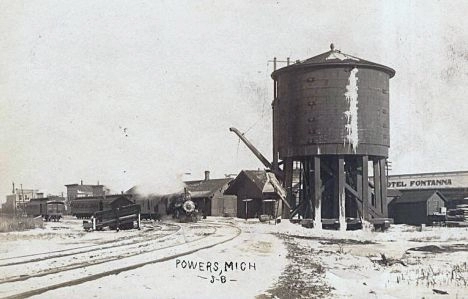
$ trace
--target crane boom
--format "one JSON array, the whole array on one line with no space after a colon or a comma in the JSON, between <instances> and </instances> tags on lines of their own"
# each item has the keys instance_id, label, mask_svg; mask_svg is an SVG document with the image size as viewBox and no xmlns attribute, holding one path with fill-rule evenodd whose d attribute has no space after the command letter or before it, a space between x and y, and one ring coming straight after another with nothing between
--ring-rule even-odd
<instances>
[{"instance_id":1,"label":"crane boom","mask_svg":"<svg viewBox=\"0 0 468 299\"><path fill-rule=\"evenodd\" d=\"M279 169L274 169L272 164L253 146L239 130L233 127L232 126L229 130L237 135L246 145L263 164L267 168L273 173L268 172L266 173L267 177L267 181L272 185L276 193L284 204L286 206L291 210L291 206L288 202L287 196L287 192L278 180L277 177L284 181L284 173Z\"/></svg>"},{"instance_id":2,"label":"crane boom","mask_svg":"<svg viewBox=\"0 0 468 299\"><path fill-rule=\"evenodd\" d=\"M255 147L249 140L247 140L245 136L237 129L233 127L232 126L229 130L237 135L253 153L262 163L264 166L271 170L273 170L272 165Z\"/></svg>"}]
</instances>

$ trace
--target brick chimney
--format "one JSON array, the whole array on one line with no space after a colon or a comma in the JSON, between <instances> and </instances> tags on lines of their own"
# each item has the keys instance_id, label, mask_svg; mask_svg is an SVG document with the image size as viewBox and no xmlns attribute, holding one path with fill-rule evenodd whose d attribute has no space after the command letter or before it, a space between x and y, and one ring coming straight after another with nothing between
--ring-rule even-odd
<instances>
[{"instance_id":1,"label":"brick chimney","mask_svg":"<svg viewBox=\"0 0 468 299\"><path fill-rule=\"evenodd\" d=\"M210 171L206 170L204 173L205 175L205 179L203 180L207 181L210 180Z\"/></svg>"}]
</instances>

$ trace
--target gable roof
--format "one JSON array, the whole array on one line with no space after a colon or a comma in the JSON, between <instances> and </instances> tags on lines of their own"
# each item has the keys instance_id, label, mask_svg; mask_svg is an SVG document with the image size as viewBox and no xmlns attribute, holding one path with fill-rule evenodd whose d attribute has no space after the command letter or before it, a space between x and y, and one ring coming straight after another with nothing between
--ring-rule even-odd
<instances>
[{"instance_id":1,"label":"gable roof","mask_svg":"<svg viewBox=\"0 0 468 299\"><path fill-rule=\"evenodd\" d=\"M234 179L230 178L223 178L221 179L200 180L194 181L188 181L184 182L188 191L190 192L192 198L202 198L209 197L213 195L218 191L222 191L220 190L231 181Z\"/></svg>"},{"instance_id":2,"label":"gable roof","mask_svg":"<svg viewBox=\"0 0 468 299\"><path fill-rule=\"evenodd\" d=\"M267 182L268 178L267 179L266 171L262 170L245 170L244 173L260 190L263 190L266 182Z\"/></svg>"},{"instance_id":3,"label":"gable roof","mask_svg":"<svg viewBox=\"0 0 468 299\"><path fill-rule=\"evenodd\" d=\"M230 184L228 188L226 189L225 194L232 195L237 195L237 189L242 188L246 181L250 182L257 190L259 194L262 194L266 183L268 180L265 170L242 170L237 176Z\"/></svg>"},{"instance_id":4,"label":"gable roof","mask_svg":"<svg viewBox=\"0 0 468 299\"><path fill-rule=\"evenodd\" d=\"M391 204L403 204L414 203L425 202L428 200L435 194L440 197L443 201L447 202L446 198L438 191L430 190L426 190L428 191L410 191L402 192L402 195L391 202Z\"/></svg>"},{"instance_id":5,"label":"gable roof","mask_svg":"<svg viewBox=\"0 0 468 299\"><path fill-rule=\"evenodd\" d=\"M125 194L131 194L136 195L138 192L137 193L138 185L136 185L132 187L126 191L125 190Z\"/></svg>"}]
</instances>

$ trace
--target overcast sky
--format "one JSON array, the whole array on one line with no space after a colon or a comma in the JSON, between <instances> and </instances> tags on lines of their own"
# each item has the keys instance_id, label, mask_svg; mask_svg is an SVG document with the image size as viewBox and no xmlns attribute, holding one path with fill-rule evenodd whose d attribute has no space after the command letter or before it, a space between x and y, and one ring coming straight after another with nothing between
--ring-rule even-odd
<instances>
[{"instance_id":1,"label":"overcast sky","mask_svg":"<svg viewBox=\"0 0 468 299\"><path fill-rule=\"evenodd\" d=\"M281 59L305 59L327 51L332 41L342 52L395 68L397 74L390 82L391 147L390 154L394 174L439 171L468 170L468 99L468 18L468 6L465 1L163 1L0 1L0 199L11 191L11 182L57 194L65 191L64 184L83 182L105 184L115 191L125 190L136 184L143 184L156 191L175 187L181 179L202 179L204 169L211 170L212 178L246 169L255 169L263 166L227 128L235 125L270 159L271 155L271 138L272 64L267 62L275 56Z\"/></svg>"}]
</instances>

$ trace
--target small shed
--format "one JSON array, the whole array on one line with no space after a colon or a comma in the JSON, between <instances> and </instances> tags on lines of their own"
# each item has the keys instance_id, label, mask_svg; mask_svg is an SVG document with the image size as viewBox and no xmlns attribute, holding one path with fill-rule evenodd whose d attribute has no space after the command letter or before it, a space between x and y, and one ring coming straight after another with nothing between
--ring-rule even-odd
<instances>
[{"instance_id":1,"label":"small shed","mask_svg":"<svg viewBox=\"0 0 468 299\"><path fill-rule=\"evenodd\" d=\"M441 211L441 208L446 206L447 202L446 198L438 191L431 190L423 191L417 190L419 191L409 191L401 192L401 196L395 198L388 204L389 217L394 219L394 224L413 224L411 225L429 224L429 218L428 216Z\"/></svg>"},{"instance_id":2,"label":"small shed","mask_svg":"<svg viewBox=\"0 0 468 299\"><path fill-rule=\"evenodd\" d=\"M224 193L238 196L237 197L237 217L246 219L247 218L256 218L263 214L273 216L282 214L280 210L281 206L278 202L279 198L269 180L265 170L242 170L230 184Z\"/></svg>"}]
</instances>

